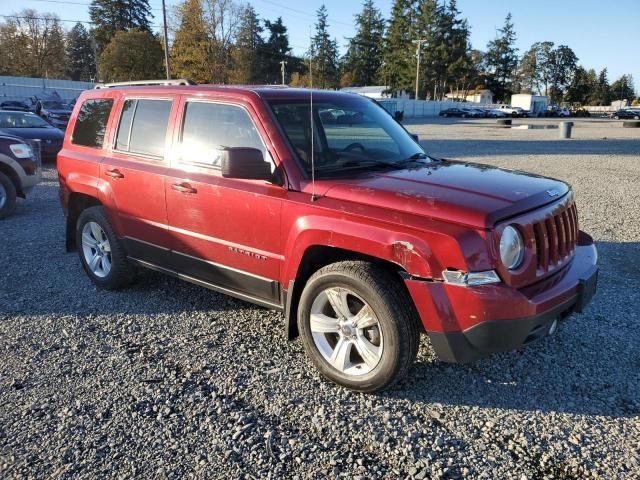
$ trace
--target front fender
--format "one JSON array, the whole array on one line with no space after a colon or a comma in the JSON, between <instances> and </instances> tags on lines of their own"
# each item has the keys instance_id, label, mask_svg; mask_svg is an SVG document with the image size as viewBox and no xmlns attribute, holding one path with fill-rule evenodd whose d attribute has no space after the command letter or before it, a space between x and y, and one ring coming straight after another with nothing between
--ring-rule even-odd
<instances>
[{"instance_id":1,"label":"front fender","mask_svg":"<svg viewBox=\"0 0 640 480\"><path fill-rule=\"evenodd\" d=\"M297 219L288 233L284 249L285 253L286 263L281 280L283 285L288 285L290 281L295 279L302 259L308 248L315 246L327 246L355 252L388 261L397 265L411 275L422 278L432 278L433 272L431 261L433 254L431 248L425 240L409 232L400 232L374 226L350 221L345 219L338 220L319 216L305 216Z\"/></svg>"}]
</instances>

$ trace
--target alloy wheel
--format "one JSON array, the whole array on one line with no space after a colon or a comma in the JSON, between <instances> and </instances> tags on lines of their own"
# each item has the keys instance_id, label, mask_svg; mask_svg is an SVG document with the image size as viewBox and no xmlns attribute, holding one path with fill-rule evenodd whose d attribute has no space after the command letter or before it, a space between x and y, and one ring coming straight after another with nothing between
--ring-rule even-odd
<instances>
[{"instance_id":1,"label":"alloy wheel","mask_svg":"<svg viewBox=\"0 0 640 480\"><path fill-rule=\"evenodd\" d=\"M321 291L313 301L310 314L310 328L315 345L322 356L331 366L344 374L358 376L364 375L372 371L379 364L383 351L383 334L380 323L371 307L361 298L352 291L343 287L332 287Z\"/></svg>"},{"instance_id":2,"label":"alloy wheel","mask_svg":"<svg viewBox=\"0 0 640 480\"><path fill-rule=\"evenodd\" d=\"M82 248L85 261L90 271L98 277L103 278L107 276L111 270L112 266L111 247L108 239L103 229L98 223L90 221L83 226L82 233Z\"/></svg>"}]
</instances>

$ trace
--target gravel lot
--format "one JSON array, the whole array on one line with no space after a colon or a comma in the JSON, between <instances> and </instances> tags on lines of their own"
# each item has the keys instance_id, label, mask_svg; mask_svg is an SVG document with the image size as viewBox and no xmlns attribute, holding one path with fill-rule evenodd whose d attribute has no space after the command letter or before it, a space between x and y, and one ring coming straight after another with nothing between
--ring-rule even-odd
<instances>
[{"instance_id":1,"label":"gravel lot","mask_svg":"<svg viewBox=\"0 0 640 480\"><path fill-rule=\"evenodd\" d=\"M520 351L498 355L467 367L438 363L424 336L417 363L408 381L378 396L351 393L319 378L304 356L299 340L289 343L284 339L281 315L148 271L129 291L115 293L96 290L81 269L77 255L64 253L63 218L58 201L55 169L48 169L44 181L27 201L20 201L15 215L0 224L0 478L32 477L259 478L476 478L497 479L640 478L640 306L640 129L622 129L616 121L577 121L573 140L557 141L558 130L497 129L493 121L435 121L408 124L431 153L541 173L569 181L576 191L582 226L597 239L601 260L599 291L588 311L562 323L556 335ZM549 124L552 120L519 121L515 123Z\"/></svg>"}]
</instances>

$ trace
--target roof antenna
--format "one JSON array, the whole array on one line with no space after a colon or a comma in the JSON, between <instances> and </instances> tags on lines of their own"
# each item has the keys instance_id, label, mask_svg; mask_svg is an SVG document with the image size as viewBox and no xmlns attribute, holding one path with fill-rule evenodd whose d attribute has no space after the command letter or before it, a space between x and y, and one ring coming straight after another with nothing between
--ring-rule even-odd
<instances>
[{"instance_id":1,"label":"roof antenna","mask_svg":"<svg viewBox=\"0 0 640 480\"><path fill-rule=\"evenodd\" d=\"M312 189L311 202L317 201L318 197L316 196L315 183L315 169L314 146L314 141L315 137L314 128L313 99L313 77L312 68L313 46L311 34L311 26L310 28L310 57L309 61L310 65L309 75L310 79L310 118L311 140L311 173Z\"/></svg>"}]
</instances>

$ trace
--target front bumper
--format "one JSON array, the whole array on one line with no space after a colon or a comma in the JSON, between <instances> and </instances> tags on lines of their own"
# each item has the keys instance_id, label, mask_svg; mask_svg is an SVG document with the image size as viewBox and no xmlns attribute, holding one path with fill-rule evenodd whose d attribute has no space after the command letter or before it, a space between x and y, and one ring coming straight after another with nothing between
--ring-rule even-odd
<instances>
[{"instance_id":1,"label":"front bumper","mask_svg":"<svg viewBox=\"0 0 640 480\"><path fill-rule=\"evenodd\" d=\"M577 247L573 259L563 270L536 284L519 290L503 284L465 287L439 282L427 282L411 279L405 281L436 353L441 360L449 362L468 363L496 352L513 350L546 336L554 320L565 318L573 312L584 309L595 292L597 279L597 250L591 241Z\"/></svg>"}]
</instances>

